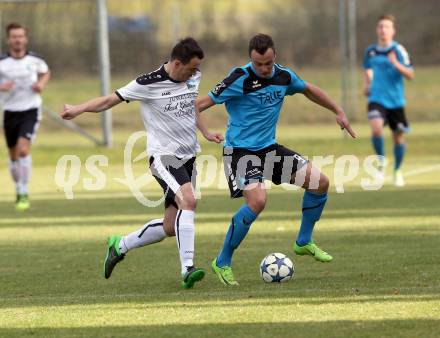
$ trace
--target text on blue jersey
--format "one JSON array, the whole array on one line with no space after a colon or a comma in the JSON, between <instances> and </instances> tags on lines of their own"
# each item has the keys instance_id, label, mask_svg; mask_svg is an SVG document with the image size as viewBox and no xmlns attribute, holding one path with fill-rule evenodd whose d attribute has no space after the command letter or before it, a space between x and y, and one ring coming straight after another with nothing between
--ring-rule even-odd
<instances>
[{"instance_id":1,"label":"text on blue jersey","mask_svg":"<svg viewBox=\"0 0 440 338\"><path fill-rule=\"evenodd\" d=\"M208 94L216 104L224 103L228 114L228 123L225 140L225 147L243 148L255 151L265 148L276 143L276 127L285 96L304 92L306 85L291 69L275 64L271 78L264 78L257 76L256 72L251 63L244 66L233 69L227 77L221 82Z\"/></svg>"}]
</instances>

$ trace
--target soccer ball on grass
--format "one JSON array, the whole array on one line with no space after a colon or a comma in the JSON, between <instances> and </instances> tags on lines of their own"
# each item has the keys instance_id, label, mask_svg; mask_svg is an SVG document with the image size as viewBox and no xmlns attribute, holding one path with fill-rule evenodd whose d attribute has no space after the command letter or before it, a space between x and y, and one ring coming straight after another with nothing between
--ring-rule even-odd
<instances>
[{"instance_id":1,"label":"soccer ball on grass","mask_svg":"<svg viewBox=\"0 0 440 338\"><path fill-rule=\"evenodd\" d=\"M260 273L263 280L267 283L279 283L286 282L293 278L294 274L294 267L292 261L285 255L281 253L271 253L265 257L262 261L260 265Z\"/></svg>"}]
</instances>

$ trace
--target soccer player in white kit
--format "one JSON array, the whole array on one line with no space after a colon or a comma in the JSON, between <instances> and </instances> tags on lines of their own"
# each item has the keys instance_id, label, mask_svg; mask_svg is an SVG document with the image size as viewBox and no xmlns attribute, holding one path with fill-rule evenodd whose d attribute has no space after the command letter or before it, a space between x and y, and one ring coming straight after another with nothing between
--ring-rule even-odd
<instances>
[{"instance_id":1,"label":"soccer player in white kit","mask_svg":"<svg viewBox=\"0 0 440 338\"><path fill-rule=\"evenodd\" d=\"M42 58L27 50L28 39L26 28L18 23L9 23L6 28L6 34L8 49L8 53L0 57L0 94L3 98L4 120L4 130L9 153L9 164L11 175L16 185L16 210L21 211L27 210L30 206L28 195L28 184L31 172L32 162L30 151L32 141L34 140L41 117L41 111L42 99L40 94L46 85L50 77L50 72L46 63Z\"/></svg>"},{"instance_id":2,"label":"soccer player in white kit","mask_svg":"<svg viewBox=\"0 0 440 338\"><path fill-rule=\"evenodd\" d=\"M194 188L196 174L195 157L200 148L196 133L197 126L207 140L219 143L223 140L222 135L209 132L197 115L195 106L201 74L199 68L205 54L193 38L185 38L176 44L171 53L170 61L163 64L157 70L139 77L110 95L97 98L76 106L65 105L61 116L66 119L71 119L84 112L100 112L124 101L140 101L142 118L147 132L148 143L147 150L151 171L165 192L165 211L164 218L152 220L136 231L125 236L111 236L108 240L108 248L104 264L104 277L109 278L116 264L121 261L129 250L158 242L170 236L176 236L183 277L182 288L193 288L194 283L201 280L205 274L205 270L194 267L194 223L196 203Z\"/></svg>"}]
</instances>

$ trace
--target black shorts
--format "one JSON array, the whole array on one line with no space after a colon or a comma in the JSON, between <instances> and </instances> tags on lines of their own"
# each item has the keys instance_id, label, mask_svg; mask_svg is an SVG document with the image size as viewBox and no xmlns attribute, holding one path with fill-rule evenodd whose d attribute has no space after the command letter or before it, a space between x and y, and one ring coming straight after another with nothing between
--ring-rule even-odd
<instances>
[{"instance_id":1,"label":"black shorts","mask_svg":"<svg viewBox=\"0 0 440 338\"><path fill-rule=\"evenodd\" d=\"M177 203L175 201L175 194L180 187L190 181L195 189L197 171L195 163L196 158L195 157L188 159L179 159L178 157L170 155L161 155L163 156L150 157L149 161L152 174L163 189L165 196L165 208L171 205L175 206L178 209Z\"/></svg>"},{"instance_id":2,"label":"black shorts","mask_svg":"<svg viewBox=\"0 0 440 338\"><path fill-rule=\"evenodd\" d=\"M309 162L309 161L296 152L278 144L275 144L257 151L253 151L242 148L223 148L223 159L226 177L232 198L243 197L243 191L248 184L257 182L261 182L265 179L272 181L276 185L283 183L291 183L291 176Z\"/></svg>"},{"instance_id":3,"label":"black shorts","mask_svg":"<svg viewBox=\"0 0 440 338\"><path fill-rule=\"evenodd\" d=\"M390 129L394 132L408 132L409 128L408 122L406 118L404 108L388 109L377 103L372 102L368 104L368 118L369 120L377 118L382 118L384 121L384 125L389 124Z\"/></svg>"},{"instance_id":4,"label":"black shorts","mask_svg":"<svg viewBox=\"0 0 440 338\"><path fill-rule=\"evenodd\" d=\"M26 138L31 141L35 138L39 123L41 119L41 114L39 108L36 108L25 111L12 111L4 110L4 128L6 140L8 148L12 148L16 145L19 138L22 137Z\"/></svg>"}]
</instances>

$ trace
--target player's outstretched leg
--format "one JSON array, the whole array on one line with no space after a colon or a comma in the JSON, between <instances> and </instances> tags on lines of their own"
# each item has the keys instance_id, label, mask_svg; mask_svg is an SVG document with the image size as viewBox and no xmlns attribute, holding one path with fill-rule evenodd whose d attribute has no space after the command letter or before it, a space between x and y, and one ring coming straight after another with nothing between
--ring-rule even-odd
<instances>
[{"instance_id":1,"label":"player's outstretched leg","mask_svg":"<svg viewBox=\"0 0 440 338\"><path fill-rule=\"evenodd\" d=\"M312 240L312 236L315 224L320 218L328 197L327 193L329 185L329 181L327 177L321 173L310 163L308 163L306 170L305 180L302 188L309 189L304 192L302 207L302 219L300 229L295 243L293 248L295 253L299 255L309 255L314 257L316 261L325 262L330 262L333 257L318 247ZM313 177L319 177L319 182L313 182ZM292 176L292 182L295 182L295 176Z\"/></svg>"},{"instance_id":2,"label":"player's outstretched leg","mask_svg":"<svg viewBox=\"0 0 440 338\"><path fill-rule=\"evenodd\" d=\"M222 283L226 285L238 285L238 283L235 279L231 269L232 256L234 252L238 247L248 232L252 223L254 222L258 215L250 208L248 204L244 204L233 217L224 241L223 247L219 255L212 262L212 269Z\"/></svg>"},{"instance_id":3,"label":"player's outstretched leg","mask_svg":"<svg viewBox=\"0 0 440 338\"><path fill-rule=\"evenodd\" d=\"M163 225L163 219L155 219L145 224L142 228L141 228L125 236L111 236L108 240L108 247L104 265L104 278L109 279L116 264L120 262L128 251L133 249L162 241L167 235L164 230Z\"/></svg>"},{"instance_id":4,"label":"player's outstretched leg","mask_svg":"<svg viewBox=\"0 0 440 338\"><path fill-rule=\"evenodd\" d=\"M327 200L327 193L321 194L314 193L307 191L305 191L303 199L302 210L303 215L300 230L296 241L294 245L294 250L297 255L312 255L317 261L326 262L330 262L333 257L318 247L312 240L312 235L315 223L319 220Z\"/></svg>"}]
</instances>

